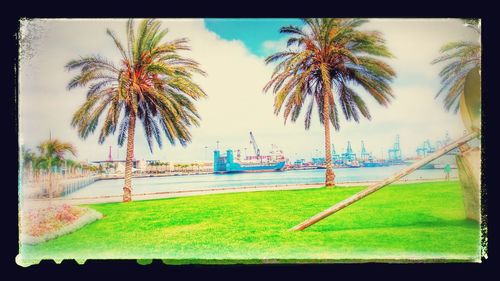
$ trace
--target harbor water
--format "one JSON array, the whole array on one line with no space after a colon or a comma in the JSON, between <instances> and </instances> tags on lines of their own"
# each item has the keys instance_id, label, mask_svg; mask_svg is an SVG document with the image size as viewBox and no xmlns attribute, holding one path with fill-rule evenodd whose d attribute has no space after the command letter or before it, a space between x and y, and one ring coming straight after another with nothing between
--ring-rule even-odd
<instances>
[{"instance_id":1,"label":"harbor water","mask_svg":"<svg viewBox=\"0 0 500 281\"><path fill-rule=\"evenodd\" d=\"M264 186L323 183L325 174L325 169L317 169L315 170L291 170L279 172L251 173L221 174L190 175L182 176L153 177L139 178L133 178L132 182L133 190L133 194L141 194L189 190L212 189L233 187ZM389 166L387 167L353 168L342 168L334 169L336 183L342 183L373 181L382 180L396 173L406 166ZM123 179L114 179L112 180L101 180L93 183L86 187L65 196L67 198L78 198L108 196L119 196L123 194ZM445 175L443 169L431 169L427 170L418 170L403 178L403 180L438 179L444 179ZM457 169L452 169L450 176L453 178L458 176Z\"/></svg>"}]
</instances>

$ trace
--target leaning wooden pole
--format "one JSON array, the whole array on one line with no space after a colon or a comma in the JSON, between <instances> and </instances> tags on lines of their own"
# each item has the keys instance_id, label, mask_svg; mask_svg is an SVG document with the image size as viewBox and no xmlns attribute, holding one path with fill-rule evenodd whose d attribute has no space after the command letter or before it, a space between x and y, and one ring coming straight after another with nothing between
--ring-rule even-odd
<instances>
[{"instance_id":1,"label":"leaning wooden pole","mask_svg":"<svg viewBox=\"0 0 500 281\"><path fill-rule=\"evenodd\" d=\"M462 145L478 136L477 132L472 132L462 137L457 140L409 166L392 176L381 182L372 185L350 197L336 204L296 226L290 229L295 231L304 229L333 214L342 209L362 199L367 196L392 183L409 174L424 165L440 157L450 151Z\"/></svg>"}]
</instances>

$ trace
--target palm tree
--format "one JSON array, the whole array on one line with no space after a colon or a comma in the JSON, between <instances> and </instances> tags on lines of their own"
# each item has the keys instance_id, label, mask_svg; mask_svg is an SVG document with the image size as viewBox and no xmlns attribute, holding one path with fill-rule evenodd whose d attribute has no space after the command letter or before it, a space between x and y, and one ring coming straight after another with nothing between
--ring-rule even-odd
<instances>
[{"instance_id":1,"label":"palm tree","mask_svg":"<svg viewBox=\"0 0 500 281\"><path fill-rule=\"evenodd\" d=\"M264 88L266 92L272 87L275 95L274 104L274 112L277 116L284 107L285 124L290 117L292 123L296 121L306 100L310 97L310 101L306 108L305 119L305 128L309 130L314 105L317 105L320 123L324 125L325 143L326 173L325 186L334 187L334 175L332 167L330 136L330 121L336 130L340 129L336 103L340 104L346 120L353 120L359 123L360 115L370 120L372 118L364 101L355 89L350 86L358 84L381 105L387 106L393 96L391 88L389 84L396 75L393 69L377 57L389 58L393 57L387 48L381 34L375 31L363 31L356 29L368 21L360 19L333 19L304 19L305 29L294 26L282 27L280 31L291 35L287 42L287 47L295 45L296 48L278 52L266 58L266 64L278 62L270 80ZM336 99L332 94L336 92Z\"/></svg>"},{"instance_id":2,"label":"palm tree","mask_svg":"<svg viewBox=\"0 0 500 281\"><path fill-rule=\"evenodd\" d=\"M69 82L68 90L78 86L84 87L89 85L85 103L75 112L71 124L78 129L79 136L85 139L97 128L99 117L106 111L98 142L102 144L108 135L118 130L118 143L121 147L127 139L127 150L123 202L131 201L131 190L132 164L134 149L135 128L137 119L142 122L150 150L152 151L153 139L162 147L161 130L163 130L170 143L174 145L177 139L183 147L192 140L188 128L192 125L198 126L200 117L192 101L206 96L203 90L192 81L192 73L204 74L196 61L178 55L178 51L190 50L185 37L167 42L161 42L168 30L160 30L160 22L150 19L140 21L137 32L135 32L133 21L129 20L126 25L127 37L127 49L123 46L112 31L108 29L107 33L113 41L122 56L119 66L99 56L84 57L70 62L66 65L67 70L79 69L80 73Z\"/></svg>"},{"instance_id":3,"label":"palm tree","mask_svg":"<svg viewBox=\"0 0 500 281\"><path fill-rule=\"evenodd\" d=\"M476 19L463 20L467 27L472 28L480 36L477 42L464 41L448 43L441 48L442 55L432 62L434 64L445 62L449 63L440 71L441 82L442 87L435 97L439 97L443 93L447 93L443 101L446 110L453 110L454 113L460 112L464 125L470 133L475 132L480 139L481 135L481 79L480 74L481 68L480 21ZM472 147L468 144L464 144L459 147L460 153L456 155L456 161L458 169L459 178L463 192L464 205L466 213L466 217L481 222L481 151L479 147Z\"/></svg>"},{"instance_id":4,"label":"palm tree","mask_svg":"<svg viewBox=\"0 0 500 281\"><path fill-rule=\"evenodd\" d=\"M74 174L74 170L77 164L77 162L70 159L66 159L68 160L65 160L65 164L67 169L69 170L67 171L70 176L72 176Z\"/></svg>"},{"instance_id":5,"label":"palm tree","mask_svg":"<svg viewBox=\"0 0 500 281\"><path fill-rule=\"evenodd\" d=\"M49 179L49 186L48 190L49 192L49 198L52 198L52 168L60 165L65 158L65 153L70 153L74 156L76 156L77 152L75 147L70 143L63 142L57 139L50 139L45 141L44 141L37 147L39 151L40 155L39 159L38 164L43 166L47 168Z\"/></svg>"},{"instance_id":6,"label":"palm tree","mask_svg":"<svg viewBox=\"0 0 500 281\"><path fill-rule=\"evenodd\" d=\"M467 86L466 80L473 75L479 79L479 72L481 68L481 52L480 39L478 42L466 41L451 42L443 46L440 51L442 55L432 61L432 65L444 62L449 63L441 69L440 76L442 86L435 98L446 92L446 95L443 100L445 110L453 110L454 114L460 110L464 122L468 128L472 130L471 126L467 126L471 118L475 121L479 122L480 112L480 88L468 95L464 94ZM471 28L480 35L480 24L479 20L470 19L472 20L463 20L467 27ZM479 129L479 124L475 124L474 129ZM479 88L479 81L475 83Z\"/></svg>"},{"instance_id":7,"label":"palm tree","mask_svg":"<svg viewBox=\"0 0 500 281\"><path fill-rule=\"evenodd\" d=\"M23 146L22 145L21 152L21 157L23 165L23 170L24 168L25 173L30 174L34 170L34 166L36 162L36 153L32 151L28 148L26 148Z\"/></svg>"}]
</instances>

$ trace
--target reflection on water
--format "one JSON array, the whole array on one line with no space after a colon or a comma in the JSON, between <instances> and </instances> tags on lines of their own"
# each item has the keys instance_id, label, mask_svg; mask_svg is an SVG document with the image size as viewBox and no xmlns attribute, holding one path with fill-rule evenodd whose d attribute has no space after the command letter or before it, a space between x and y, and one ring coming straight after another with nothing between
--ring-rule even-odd
<instances>
[{"instance_id":1,"label":"reflection on water","mask_svg":"<svg viewBox=\"0 0 500 281\"><path fill-rule=\"evenodd\" d=\"M133 190L133 194L172 191L205 189L212 188L254 186L281 185L288 184L320 183L324 182L325 170L296 170L292 171L257 173L219 174L180 176L159 177L143 178L135 178L132 180ZM338 183L382 180L404 168L404 166L391 166L387 167L357 168L340 168L334 170L336 178L335 179ZM72 198L102 196L117 196L122 195L124 179L116 179L114 180L104 180L98 181L78 191L68 195L67 197ZM431 170L418 170L402 179L416 180L414 179L435 179L440 178L444 179L444 173L442 169L435 169ZM451 172L451 177L457 177L457 170L453 169Z\"/></svg>"}]
</instances>

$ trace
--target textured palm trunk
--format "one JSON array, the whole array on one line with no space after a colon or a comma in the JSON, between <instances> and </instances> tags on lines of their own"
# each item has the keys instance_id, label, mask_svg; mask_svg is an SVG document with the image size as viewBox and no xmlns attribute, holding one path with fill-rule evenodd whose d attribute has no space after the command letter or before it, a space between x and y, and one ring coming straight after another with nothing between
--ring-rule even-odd
<instances>
[{"instance_id":1,"label":"textured palm trunk","mask_svg":"<svg viewBox=\"0 0 500 281\"><path fill-rule=\"evenodd\" d=\"M459 177L462 188L466 217L481 223L481 152L479 147L472 147L468 145L459 146L460 154L456 155L456 159ZM478 66L469 72L465 78L464 91L460 98L459 108L461 117L464 125L469 132L476 132L481 135L481 80L480 67Z\"/></svg>"},{"instance_id":2,"label":"textured palm trunk","mask_svg":"<svg viewBox=\"0 0 500 281\"><path fill-rule=\"evenodd\" d=\"M49 200L49 204L53 203L52 202L52 174L51 159L49 159L48 168L48 186Z\"/></svg>"},{"instance_id":3,"label":"textured palm trunk","mask_svg":"<svg viewBox=\"0 0 500 281\"><path fill-rule=\"evenodd\" d=\"M468 145L459 146L460 154L456 155L456 159L458 168L458 172L463 194L464 206L466 217L469 219L481 222L481 177L480 173L481 169L481 152L479 147L472 148Z\"/></svg>"},{"instance_id":4,"label":"textured palm trunk","mask_svg":"<svg viewBox=\"0 0 500 281\"><path fill-rule=\"evenodd\" d=\"M332 94L331 91L331 87L330 78L325 66L321 70L322 72L324 87L323 119L324 123L325 143L325 159L326 163L325 182L325 186L333 188L335 184L334 185L334 180L335 176L333 170L332 163L331 150L330 127L330 110L329 98Z\"/></svg>"},{"instance_id":5,"label":"textured palm trunk","mask_svg":"<svg viewBox=\"0 0 500 281\"><path fill-rule=\"evenodd\" d=\"M135 129L135 125L136 117L134 113L131 113L128 130L127 141L127 151L125 167L124 183L123 192L124 190L123 197L123 202L130 202L132 199L132 184L131 186L132 178L132 169L133 161L134 145Z\"/></svg>"}]
</instances>

